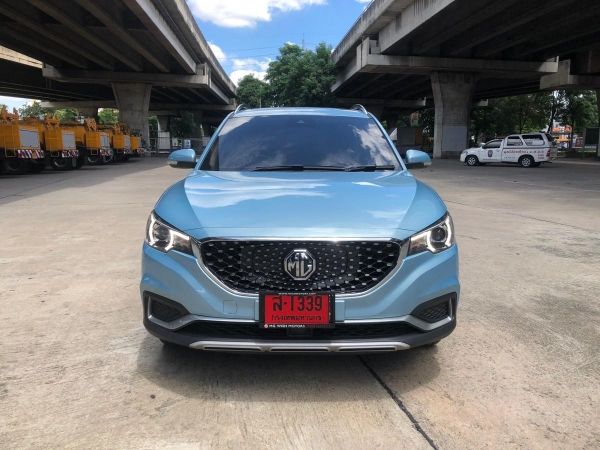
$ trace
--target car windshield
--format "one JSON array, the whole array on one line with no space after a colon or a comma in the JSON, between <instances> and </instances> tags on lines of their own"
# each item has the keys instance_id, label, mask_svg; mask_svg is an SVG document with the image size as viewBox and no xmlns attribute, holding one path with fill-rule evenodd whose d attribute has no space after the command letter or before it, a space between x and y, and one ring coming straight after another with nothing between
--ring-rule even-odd
<instances>
[{"instance_id":1,"label":"car windshield","mask_svg":"<svg viewBox=\"0 0 600 450\"><path fill-rule=\"evenodd\" d=\"M298 115L274 115L233 117L226 122L202 164L201 170L222 171L282 170L335 170L357 168L362 165L373 170L392 170L401 167L393 149L377 124L373 119L365 117Z\"/></svg>"}]
</instances>

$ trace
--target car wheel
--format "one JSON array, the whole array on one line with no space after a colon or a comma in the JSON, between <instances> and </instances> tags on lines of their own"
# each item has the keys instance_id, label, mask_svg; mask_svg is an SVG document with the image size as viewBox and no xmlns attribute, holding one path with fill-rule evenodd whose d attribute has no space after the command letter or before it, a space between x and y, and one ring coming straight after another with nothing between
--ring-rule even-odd
<instances>
[{"instance_id":1,"label":"car wheel","mask_svg":"<svg viewBox=\"0 0 600 450\"><path fill-rule=\"evenodd\" d=\"M472 166L470 167L477 166L479 162L477 157L473 155L468 155L465 161L467 166Z\"/></svg>"},{"instance_id":2,"label":"car wheel","mask_svg":"<svg viewBox=\"0 0 600 450\"><path fill-rule=\"evenodd\" d=\"M524 168L528 168L533 167L533 166L535 163L534 159L530 156L529 155L525 155L520 158L519 161L520 166Z\"/></svg>"},{"instance_id":3,"label":"car wheel","mask_svg":"<svg viewBox=\"0 0 600 450\"><path fill-rule=\"evenodd\" d=\"M2 172L11 175L22 174L26 171L27 167L26 162L21 159L17 158L6 158L2 160Z\"/></svg>"},{"instance_id":4,"label":"car wheel","mask_svg":"<svg viewBox=\"0 0 600 450\"><path fill-rule=\"evenodd\" d=\"M62 171L69 170L73 168L73 166L71 158L64 158L60 157L58 158L51 158L50 160L50 164L53 170Z\"/></svg>"},{"instance_id":5,"label":"car wheel","mask_svg":"<svg viewBox=\"0 0 600 450\"><path fill-rule=\"evenodd\" d=\"M92 165L104 164L103 158L101 155L97 154L98 155L88 155L87 158L87 164Z\"/></svg>"}]
</instances>

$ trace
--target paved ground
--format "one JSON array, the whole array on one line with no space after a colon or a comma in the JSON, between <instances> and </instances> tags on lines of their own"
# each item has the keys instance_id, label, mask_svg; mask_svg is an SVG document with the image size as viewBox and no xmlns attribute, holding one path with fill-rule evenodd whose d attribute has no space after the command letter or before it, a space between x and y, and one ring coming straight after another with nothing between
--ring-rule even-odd
<instances>
[{"instance_id":1,"label":"paved ground","mask_svg":"<svg viewBox=\"0 0 600 450\"><path fill-rule=\"evenodd\" d=\"M167 349L143 330L138 296L139 254L146 218L160 192L186 172L164 167L164 160L149 159L110 167L86 168L77 172L0 178L0 324L0 448L38 447L185 448L208 447L231 448L474 448L491 447L560 448L598 448L600 444L600 232L600 166L557 164L529 170L512 167L464 167L455 162L437 160L432 168L414 172L440 191L455 218L461 250L463 292L457 331L436 348L367 357L240 356Z\"/></svg>"}]
</instances>

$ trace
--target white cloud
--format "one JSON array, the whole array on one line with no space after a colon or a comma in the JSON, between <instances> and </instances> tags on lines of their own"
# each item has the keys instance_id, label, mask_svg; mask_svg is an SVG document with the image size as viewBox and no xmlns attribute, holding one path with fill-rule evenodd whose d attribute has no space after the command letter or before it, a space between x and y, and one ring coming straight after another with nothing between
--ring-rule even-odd
<instances>
[{"instance_id":1,"label":"white cloud","mask_svg":"<svg viewBox=\"0 0 600 450\"><path fill-rule=\"evenodd\" d=\"M215 0L187 0L193 15L200 20L207 21L223 27L237 28L252 27L256 26L258 22L267 22L271 21L273 12L283 12L296 11L311 5L325 5L328 0Z\"/></svg>"},{"instance_id":2,"label":"white cloud","mask_svg":"<svg viewBox=\"0 0 600 450\"><path fill-rule=\"evenodd\" d=\"M252 74L256 78L261 79L259 80L264 80L266 73L265 71L255 71L251 70L239 69L240 70L235 70L231 72L229 76L234 83L238 85L239 81L247 75Z\"/></svg>"},{"instance_id":3,"label":"white cloud","mask_svg":"<svg viewBox=\"0 0 600 450\"><path fill-rule=\"evenodd\" d=\"M242 78L248 74L252 74L259 79L264 80L269 64L272 60L268 58L263 58L259 59L253 58L233 58L231 61L232 72L230 73L230 77L235 84L237 85Z\"/></svg>"},{"instance_id":4,"label":"white cloud","mask_svg":"<svg viewBox=\"0 0 600 450\"><path fill-rule=\"evenodd\" d=\"M234 70L241 69L251 69L255 70L266 71L269 65L272 60L269 58L256 59L254 58L233 58L231 62L232 62L232 67Z\"/></svg>"},{"instance_id":5,"label":"white cloud","mask_svg":"<svg viewBox=\"0 0 600 450\"><path fill-rule=\"evenodd\" d=\"M211 42L208 42L209 46L217 59L220 63L224 63L227 58L226 55L222 49L217 45Z\"/></svg>"},{"instance_id":6,"label":"white cloud","mask_svg":"<svg viewBox=\"0 0 600 450\"><path fill-rule=\"evenodd\" d=\"M367 4L371 2L373 0L354 0L358 3L363 4Z\"/></svg>"}]
</instances>

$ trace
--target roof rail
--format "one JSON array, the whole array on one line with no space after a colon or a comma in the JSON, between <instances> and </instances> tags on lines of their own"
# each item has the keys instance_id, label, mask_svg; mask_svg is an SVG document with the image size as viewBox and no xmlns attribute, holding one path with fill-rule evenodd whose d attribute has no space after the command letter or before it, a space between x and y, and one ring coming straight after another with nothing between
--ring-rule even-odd
<instances>
[{"instance_id":1,"label":"roof rail","mask_svg":"<svg viewBox=\"0 0 600 450\"><path fill-rule=\"evenodd\" d=\"M239 105L238 105L234 112L234 116L238 114L240 112L244 110L248 109L245 104L241 104Z\"/></svg>"},{"instance_id":2,"label":"roof rail","mask_svg":"<svg viewBox=\"0 0 600 450\"><path fill-rule=\"evenodd\" d=\"M369 114L367 110L363 105L359 104L355 104L349 109L353 110L360 111L367 115Z\"/></svg>"}]
</instances>

